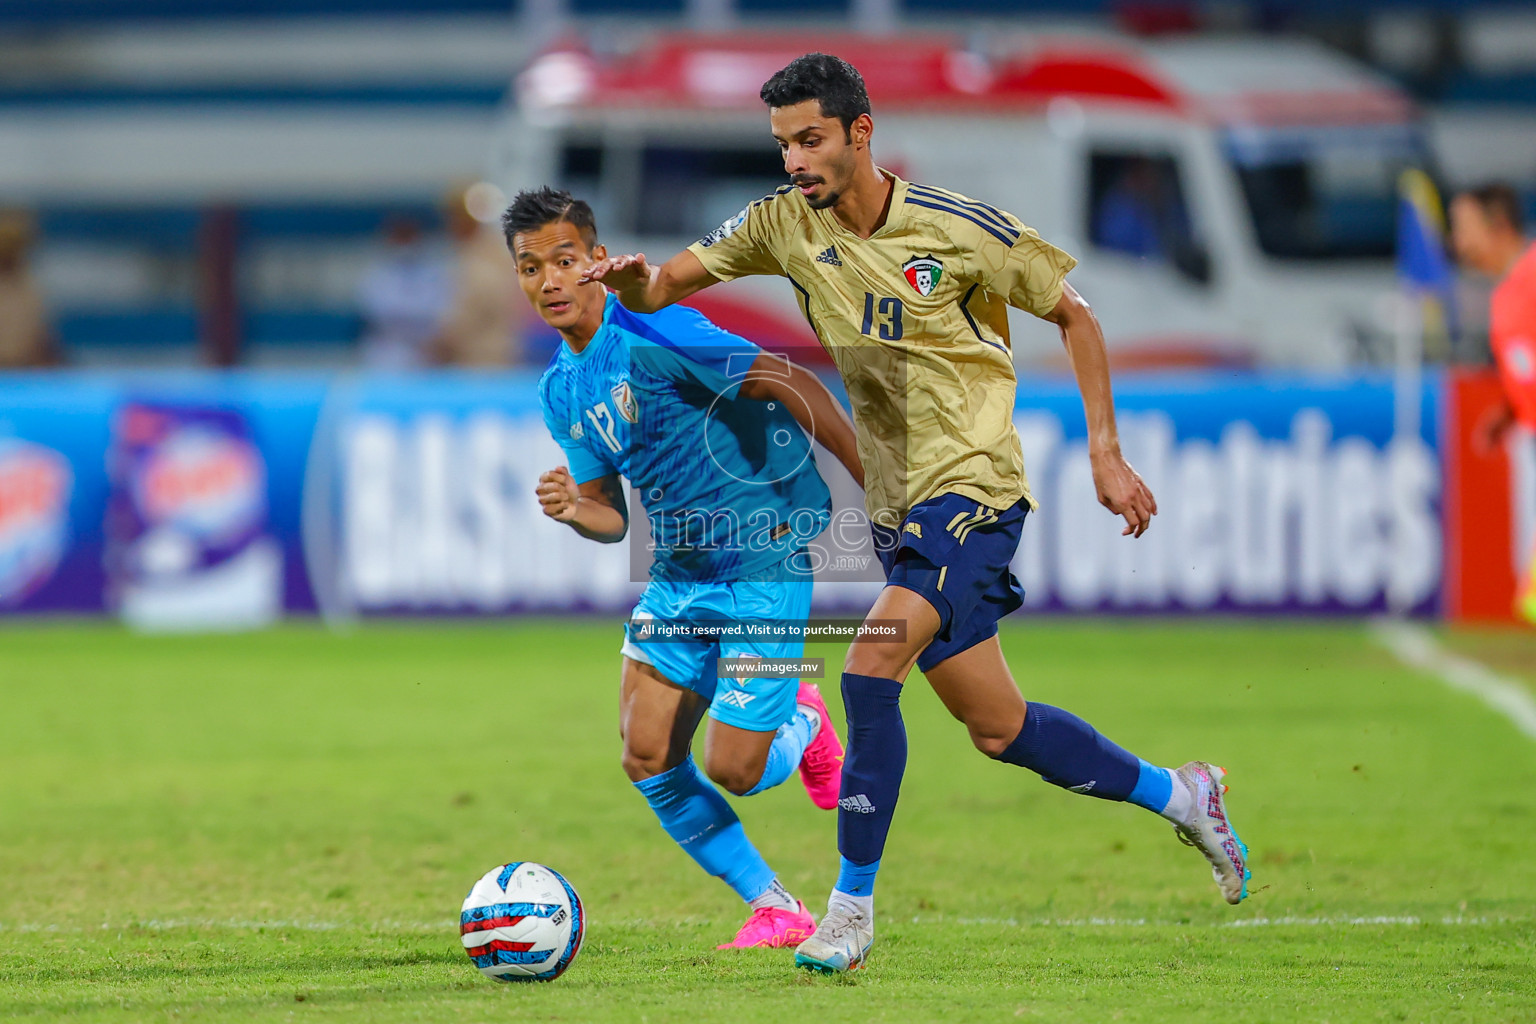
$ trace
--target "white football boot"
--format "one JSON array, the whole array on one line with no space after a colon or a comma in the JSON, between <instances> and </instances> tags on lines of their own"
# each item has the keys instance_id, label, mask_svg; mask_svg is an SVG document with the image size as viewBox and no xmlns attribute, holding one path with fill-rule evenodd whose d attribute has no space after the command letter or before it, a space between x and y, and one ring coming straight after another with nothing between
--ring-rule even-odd
<instances>
[{"instance_id":1,"label":"white football boot","mask_svg":"<svg viewBox=\"0 0 1536 1024\"><path fill-rule=\"evenodd\" d=\"M1228 904L1238 904L1248 895L1247 882L1251 876L1246 866L1247 846L1240 839L1229 821L1224 803L1226 787L1222 782L1226 770L1200 761L1191 761L1177 769L1176 775L1192 792L1193 806L1189 818L1174 827L1180 841L1199 850L1211 865L1214 879Z\"/></svg>"},{"instance_id":2,"label":"white football boot","mask_svg":"<svg viewBox=\"0 0 1536 1024\"><path fill-rule=\"evenodd\" d=\"M839 973L862 968L874 937L874 927L872 916L867 916L844 902L834 899L811 937L797 947L795 960L796 966L823 973Z\"/></svg>"}]
</instances>

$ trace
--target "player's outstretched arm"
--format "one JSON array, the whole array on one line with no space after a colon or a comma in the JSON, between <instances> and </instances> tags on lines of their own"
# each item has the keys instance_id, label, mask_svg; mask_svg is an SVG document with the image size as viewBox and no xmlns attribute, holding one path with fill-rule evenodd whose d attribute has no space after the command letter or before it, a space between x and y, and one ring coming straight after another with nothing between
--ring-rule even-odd
<instances>
[{"instance_id":1,"label":"player's outstretched arm","mask_svg":"<svg viewBox=\"0 0 1536 1024\"><path fill-rule=\"evenodd\" d=\"M651 267L644 254L627 254L596 261L583 272L578 282L599 281L615 291L621 303L633 312L654 313L719 281L705 269L694 252L683 250L660 267Z\"/></svg>"},{"instance_id":2,"label":"player's outstretched arm","mask_svg":"<svg viewBox=\"0 0 1536 1024\"><path fill-rule=\"evenodd\" d=\"M618 474L608 474L578 485L565 465L541 474L536 492L544 514L555 520L569 525L585 538L604 543L616 543L625 537L628 525L627 506Z\"/></svg>"},{"instance_id":3,"label":"player's outstretched arm","mask_svg":"<svg viewBox=\"0 0 1536 1024\"><path fill-rule=\"evenodd\" d=\"M764 352L757 357L742 382L739 393L742 398L782 401L803 429L840 461L860 487L864 487L864 475L852 423L842 406L814 373L778 354Z\"/></svg>"},{"instance_id":4,"label":"player's outstretched arm","mask_svg":"<svg viewBox=\"0 0 1536 1024\"><path fill-rule=\"evenodd\" d=\"M1150 526L1151 518L1157 511L1156 501L1149 488L1122 455L1116 426L1107 354L1101 327L1089 306L1070 284L1064 283L1061 298L1053 310L1043 318L1058 325L1083 399L1088 430L1089 450L1094 480L1100 502L1112 512L1125 518L1127 524L1121 535L1141 536Z\"/></svg>"}]
</instances>

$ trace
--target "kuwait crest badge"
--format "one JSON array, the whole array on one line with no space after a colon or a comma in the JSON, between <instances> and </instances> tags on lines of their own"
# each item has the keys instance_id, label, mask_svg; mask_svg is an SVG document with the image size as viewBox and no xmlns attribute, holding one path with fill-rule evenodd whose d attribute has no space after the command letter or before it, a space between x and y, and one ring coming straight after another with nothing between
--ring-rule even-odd
<instances>
[{"instance_id":1,"label":"kuwait crest badge","mask_svg":"<svg viewBox=\"0 0 1536 1024\"><path fill-rule=\"evenodd\" d=\"M902 271L907 281L920 295L927 297L935 290L941 279L943 269L941 263L931 255L920 257L915 256L902 265Z\"/></svg>"}]
</instances>

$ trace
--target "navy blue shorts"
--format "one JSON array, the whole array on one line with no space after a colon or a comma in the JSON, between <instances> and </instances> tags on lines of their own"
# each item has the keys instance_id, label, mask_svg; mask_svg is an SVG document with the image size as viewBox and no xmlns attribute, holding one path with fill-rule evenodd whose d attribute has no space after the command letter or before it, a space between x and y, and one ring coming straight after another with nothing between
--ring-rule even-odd
<instances>
[{"instance_id":1,"label":"navy blue shorts","mask_svg":"<svg viewBox=\"0 0 1536 1024\"><path fill-rule=\"evenodd\" d=\"M871 523L875 546L889 584L904 587L924 597L940 614L940 627L933 640L918 656L917 666L924 671L998 633L997 621L1022 605L1024 590L1010 568L1030 506L1022 500L1002 512L952 492L920 503L909 512L898 530Z\"/></svg>"}]
</instances>

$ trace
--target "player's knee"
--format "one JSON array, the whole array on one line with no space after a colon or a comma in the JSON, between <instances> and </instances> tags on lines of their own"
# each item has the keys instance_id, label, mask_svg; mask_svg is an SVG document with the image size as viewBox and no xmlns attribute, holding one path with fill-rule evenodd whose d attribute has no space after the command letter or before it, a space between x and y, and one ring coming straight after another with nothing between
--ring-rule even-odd
<instances>
[{"instance_id":1,"label":"player's knee","mask_svg":"<svg viewBox=\"0 0 1536 1024\"><path fill-rule=\"evenodd\" d=\"M622 756L622 767L631 782L639 782L663 773L668 770L666 750L650 751L626 746Z\"/></svg>"},{"instance_id":2,"label":"player's knee","mask_svg":"<svg viewBox=\"0 0 1536 1024\"><path fill-rule=\"evenodd\" d=\"M756 787L762 776L762 766L731 760L706 760L705 771L708 777L717 785L736 796L744 796Z\"/></svg>"},{"instance_id":3,"label":"player's knee","mask_svg":"<svg viewBox=\"0 0 1536 1024\"><path fill-rule=\"evenodd\" d=\"M755 779L747 772L735 768L730 771L718 771L710 772L710 778L714 779L714 784L735 797L744 797L752 791L757 782L763 776L761 771Z\"/></svg>"},{"instance_id":4,"label":"player's knee","mask_svg":"<svg viewBox=\"0 0 1536 1024\"><path fill-rule=\"evenodd\" d=\"M911 660L904 644L853 644L845 660L844 670L849 673L880 678L893 679L901 677Z\"/></svg>"},{"instance_id":5,"label":"player's knee","mask_svg":"<svg viewBox=\"0 0 1536 1024\"><path fill-rule=\"evenodd\" d=\"M1017 721L1005 716L1000 719L990 718L984 721L965 721L972 742L976 749L990 758L996 759L1004 753L1018 736L1022 727L1022 719Z\"/></svg>"},{"instance_id":6,"label":"player's knee","mask_svg":"<svg viewBox=\"0 0 1536 1024\"><path fill-rule=\"evenodd\" d=\"M1014 737L1010 736L1004 737L995 730L990 731L971 728L970 733L970 738L977 750L989 757L995 759L999 757L1008 749Z\"/></svg>"}]
</instances>

